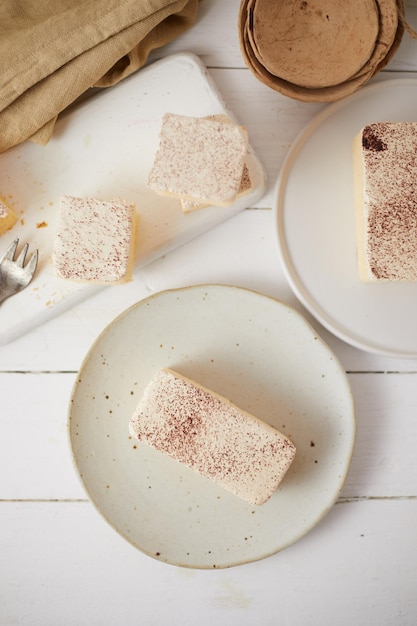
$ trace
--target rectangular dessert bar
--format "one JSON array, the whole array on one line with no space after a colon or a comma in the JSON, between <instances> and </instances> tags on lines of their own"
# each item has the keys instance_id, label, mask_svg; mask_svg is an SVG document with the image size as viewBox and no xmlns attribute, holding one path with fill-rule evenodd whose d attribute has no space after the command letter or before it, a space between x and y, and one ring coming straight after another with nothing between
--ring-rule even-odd
<instances>
[{"instance_id":1,"label":"rectangular dessert bar","mask_svg":"<svg viewBox=\"0 0 417 626\"><path fill-rule=\"evenodd\" d=\"M279 485L294 459L296 450L292 441L276 429L239 408L227 399L220 395L170 369L160 369L146 388L129 423L129 431L131 436L166 454L252 504L261 504L270 498Z\"/></svg>"},{"instance_id":2,"label":"rectangular dessert bar","mask_svg":"<svg viewBox=\"0 0 417 626\"><path fill-rule=\"evenodd\" d=\"M137 216L135 206L120 199L105 201L94 198L80 198L69 196L62 196L60 203L52 254L52 262L57 275L64 279L102 284L125 282L130 279L133 269L135 233Z\"/></svg>"},{"instance_id":3,"label":"rectangular dessert bar","mask_svg":"<svg viewBox=\"0 0 417 626\"><path fill-rule=\"evenodd\" d=\"M148 180L149 187L159 194L210 205L227 206L232 204L238 194L247 152L248 140L246 131L238 125L218 119L197 118L167 113L163 116L159 139L159 144Z\"/></svg>"},{"instance_id":4,"label":"rectangular dessert bar","mask_svg":"<svg viewBox=\"0 0 417 626\"><path fill-rule=\"evenodd\" d=\"M354 139L353 148L354 183L358 259L359 273L361 280L369 282L382 281L417 281L417 122L379 122L366 125Z\"/></svg>"}]
</instances>

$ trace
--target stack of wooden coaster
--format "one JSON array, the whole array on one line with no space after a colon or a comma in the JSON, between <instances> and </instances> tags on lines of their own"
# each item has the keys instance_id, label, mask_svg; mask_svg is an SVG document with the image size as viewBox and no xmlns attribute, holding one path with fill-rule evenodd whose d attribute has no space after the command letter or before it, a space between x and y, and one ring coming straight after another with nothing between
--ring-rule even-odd
<instances>
[{"instance_id":1,"label":"stack of wooden coaster","mask_svg":"<svg viewBox=\"0 0 417 626\"><path fill-rule=\"evenodd\" d=\"M404 0L319 0L242 0L239 12L239 33L241 50L246 63L258 79L270 87L290 97L307 102L328 102L337 100L353 93L386 65L398 48L404 32Z\"/></svg>"}]
</instances>

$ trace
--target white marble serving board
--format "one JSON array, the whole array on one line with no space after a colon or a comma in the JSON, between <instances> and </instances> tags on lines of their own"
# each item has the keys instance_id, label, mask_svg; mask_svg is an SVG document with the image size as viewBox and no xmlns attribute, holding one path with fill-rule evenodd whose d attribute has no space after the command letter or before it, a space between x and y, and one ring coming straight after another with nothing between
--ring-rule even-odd
<instances>
[{"instance_id":1,"label":"white marble serving board","mask_svg":"<svg viewBox=\"0 0 417 626\"><path fill-rule=\"evenodd\" d=\"M135 203L139 217L134 280L140 268L174 248L181 245L258 201L265 192L265 172L253 150L249 148L248 162L254 189L228 207L209 207L184 215L177 200L158 196L147 187L147 180L157 147L162 116L166 112L196 116L224 113L234 118L200 59L193 54L179 53L153 63L117 85L75 105L58 120L52 140L44 146L26 142L0 155L0 193L11 205L19 216L19 222L0 239L0 256L16 236L22 244L28 242L31 250L39 249L39 264L35 278L25 290L4 302L0 307L0 343L7 343L94 293L101 287L66 281L55 276L51 263L51 253L55 230L56 213L61 195L92 196L105 200L119 197Z\"/></svg>"}]
</instances>

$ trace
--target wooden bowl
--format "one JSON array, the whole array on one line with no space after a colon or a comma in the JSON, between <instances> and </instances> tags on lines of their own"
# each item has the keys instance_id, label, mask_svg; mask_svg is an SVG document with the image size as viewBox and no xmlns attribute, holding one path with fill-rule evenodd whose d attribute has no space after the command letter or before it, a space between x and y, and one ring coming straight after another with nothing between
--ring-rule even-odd
<instances>
[{"instance_id":1,"label":"wooden bowl","mask_svg":"<svg viewBox=\"0 0 417 626\"><path fill-rule=\"evenodd\" d=\"M404 0L365 0L359 3L355 0L329 0L325 3L321 0L241 0L238 23L240 46L244 60L257 78L270 87L290 97L307 102L334 101L351 94L363 85L392 58L401 41L405 26L402 19Z\"/></svg>"}]
</instances>

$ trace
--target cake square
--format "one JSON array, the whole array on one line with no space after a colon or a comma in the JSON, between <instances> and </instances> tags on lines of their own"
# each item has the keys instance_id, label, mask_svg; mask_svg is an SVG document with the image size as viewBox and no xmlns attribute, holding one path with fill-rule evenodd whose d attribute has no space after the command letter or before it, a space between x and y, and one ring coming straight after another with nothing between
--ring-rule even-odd
<instances>
[{"instance_id":1,"label":"cake square","mask_svg":"<svg viewBox=\"0 0 417 626\"><path fill-rule=\"evenodd\" d=\"M243 168L243 171L237 195L237 198L250 192L253 187L248 166L245 161ZM207 203L202 203L199 201L193 201L182 198L181 197L180 202L183 213L188 213L209 206ZM205 119L217 121L232 124L232 120L224 114L207 116Z\"/></svg>"},{"instance_id":2,"label":"cake square","mask_svg":"<svg viewBox=\"0 0 417 626\"><path fill-rule=\"evenodd\" d=\"M0 236L6 232L14 226L18 219L17 215L15 213L11 207L0 197Z\"/></svg>"},{"instance_id":3,"label":"cake square","mask_svg":"<svg viewBox=\"0 0 417 626\"><path fill-rule=\"evenodd\" d=\"M248 140L246 131L239 125L217 119L197 118L166 113L163 117L158 147L148 181L149 187L159 194L171 196L210 205L227 206L233 203L239 191L247 150Z\"/></svg>"},{"instance_id":4,"label":"cake square","mask_svg":"<svg viewBox=\"0 0 417 626\"><path fill-rule=\"evenodd\" d=\"M81 198L63 195L60 202L52 254L52 262L57 275L63 278L77 281L104 284L125 282L131 278L133 268L136 221L136 211L135 206L120 199L105 201L94 198Z\"/></svg>"},{"instance_id":5,"label":"cake square","mask_svg":"<svg viewBox=\"0 0 417 626\"><path fill-rule=\"evenodd\" d=\"M378 122L364 126L355 138L353 145L354 184L358 263L360 279L367 282L384 281L417 281L417 122Z\"/></svg>"}]
</instances>

